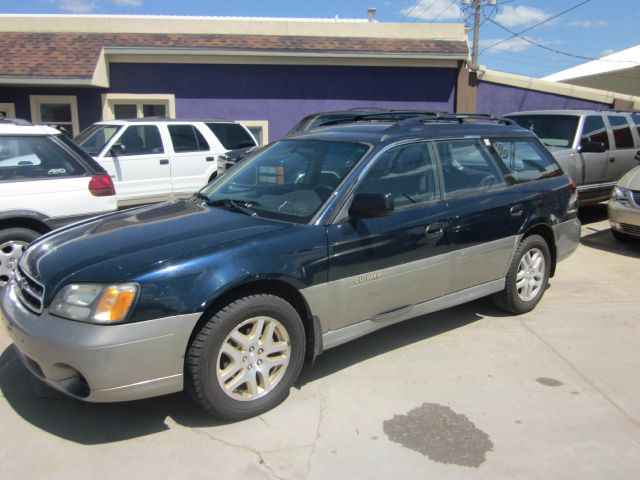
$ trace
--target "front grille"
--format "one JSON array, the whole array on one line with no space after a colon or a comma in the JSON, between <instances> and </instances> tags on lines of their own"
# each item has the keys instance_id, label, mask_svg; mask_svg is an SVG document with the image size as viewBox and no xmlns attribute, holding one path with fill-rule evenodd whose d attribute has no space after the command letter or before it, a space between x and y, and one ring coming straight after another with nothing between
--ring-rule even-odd
<instances>
[{"instance_id":1,"label":"front grille","mask_svg":"<svg viewBox=\"0 0 640 480\"><path fill-rule=\"evenodd\" d=\"M627 224L622 223L621 226L624 233L636 236L640 236L640 226L633 225Z\"/></svg>"},{"instance_id":2,"label":"front grille","mask_svg":"<svg viewBox=\"0 0 640 480\"><path fill-rule=\"evenodd\" d=\"M16 292L18 297L26 308L36 313L42 313L43 308L44 290L44 286L28 276L19 267L15 273L14 279L16 286Z\"/></svg>"}]
</instances>

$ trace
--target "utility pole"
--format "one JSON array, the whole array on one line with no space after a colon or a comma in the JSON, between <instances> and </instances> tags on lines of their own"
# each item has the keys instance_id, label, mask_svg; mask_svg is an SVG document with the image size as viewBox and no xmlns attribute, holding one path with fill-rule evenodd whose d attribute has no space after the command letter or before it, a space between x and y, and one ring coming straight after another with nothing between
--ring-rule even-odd
<instances>
[{"instance_id":1,"label":"utility pole","mask_svg":"<svg viewBox=\"0 0 640 480\"><path fill-rule=\"evenodd\" d=\"M472 6L474 11L473 34L473 42L471 62L469 66L471 70L476 71L479 69L478 61L479 51L480 23L483 3L490 6L495 6L498 0L462 0L462 4L468 6Z\"/></svg>"}]
</instances>

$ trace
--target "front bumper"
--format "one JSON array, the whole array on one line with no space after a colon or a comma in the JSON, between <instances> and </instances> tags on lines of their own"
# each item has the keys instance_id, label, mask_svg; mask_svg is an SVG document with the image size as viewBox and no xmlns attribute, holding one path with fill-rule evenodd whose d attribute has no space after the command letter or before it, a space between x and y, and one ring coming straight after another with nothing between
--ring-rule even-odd
<instances>
[{"instance_id":1,"label":"front bumper","mask_svg":"<svg viewBox=\"0 0 640 480\"><path fill-rule=\"evenodd\" d=\"M633 203L626 205L612 199L608 203L608 216L612 229L631 236L640 237L640 206Z\"/></svg>"},{"instance_id":2,"label":"front bumper","mask_svg":"<svg viewBox=\"0 0 640 480\"><path fill-rule=\"evenodd\" d=\"M556 262L562 261L574 252L580 243L581 227L580 221L576 218L571 220L557 224L552 227L554 233L556 250Z\"/></svg>"},{"instance_id":3,"label":"front bumper","mask_svg":"<svg viewBox=\"0 0 640 480\"><path fill-rule=\"evenodd\" d=\"M171 393L183 390L183 378L184 356L190 335L199 317L199 313L175 316L128 324L112 325L97 325L73 321L53 316L46 311L40 315L35 314L23 307L16 295L14 282L9 282L4 291L0 291L0 321L7 329L25 366L36 376L54 388L73 397L92 402L128 401Z\"/></svg>"}]
</instances>

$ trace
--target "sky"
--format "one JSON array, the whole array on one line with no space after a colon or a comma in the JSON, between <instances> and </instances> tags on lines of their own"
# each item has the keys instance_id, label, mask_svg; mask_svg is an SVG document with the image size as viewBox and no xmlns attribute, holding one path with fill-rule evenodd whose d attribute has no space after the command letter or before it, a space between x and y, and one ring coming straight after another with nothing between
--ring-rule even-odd
<instances>
[{"instance_id":1,"label":"sky","mask_svg":"<svg viewBox=\"0 0 640 480\"><path fill-rule=\"evenodd\" d=\"M480 65L497 70L536 77L542 77L580 64L596 58L640 44L640 0L497 0L497 6L483 5L480 32ZM462 0L260 0L53 0L0 0L0 13L45 14L75 14L174 15L262 17L365 19L369 7L377 8L377 20L381 22L466 22L470 25L474 22L471 9L462 5ZM485 5L490 0L481 0Z\"/></svg>"}]
</instances>

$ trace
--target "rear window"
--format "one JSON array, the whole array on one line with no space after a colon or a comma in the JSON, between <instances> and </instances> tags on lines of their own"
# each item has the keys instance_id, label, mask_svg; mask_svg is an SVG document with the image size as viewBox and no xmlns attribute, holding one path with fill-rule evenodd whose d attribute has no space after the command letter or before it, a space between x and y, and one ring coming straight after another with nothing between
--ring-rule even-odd
<instances>
[{"instance_id":1,"label":"rear window","mask_svg":"<svg viewBox=\"0 0 640 480\"><path fill-rule=\"evenodd\" d=\"M0 136L0 181L20 179L32 179L55 178L83 175L85 171L52 137L44 136Z\"/></svg>"},{"instance_id":2,"label":"rear window","mask_svg":"<svg viewBox=\"0 0 640 480\"><path fill-rule=\"evenodd\" d=\"M225 149L232 150L246 148L256 146L255 141L242 125L234 123L206 123L207 127L214 133Z\"/></svg>"},{"instance_id":3,"label":"rear window","mask_svg":"<svg viewBox=\"0 0 640 480\"><path fill-rule=\"evenodd\" d=\"M616 148L634 148L634 143L630 127L625 117L620 115L610 115L608 116L612 129Z\"/></svg>"},{"instance_id":4,"label":"rear window","mask_svg":"<svg viewBox=\"0 0 640 480\"><path fill-rule=\"evenodd\" d=\"M530 130L536 134L543 143L548 146L569 148L572 147L576 133L579 117L571 115L516 115L507 117L514 120L521 126Z\"/></svg>"},{"instance_id":5,"label":"rear window","mask_svg":"<svg viewBox=\"0 0 640 480\"><path fill-rule=\"evenodd\" d=\"M563 174L560 167L537 141L526 139L492 139L488 141L491 147L509 173L508 176L515 183L520 183Z\"/></svg>"}]
</instances>

